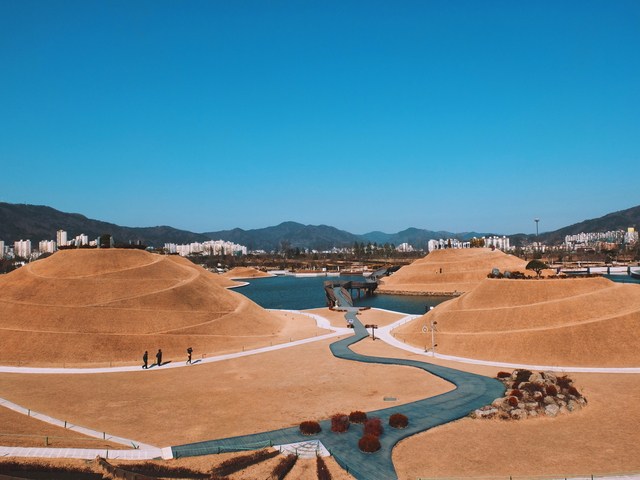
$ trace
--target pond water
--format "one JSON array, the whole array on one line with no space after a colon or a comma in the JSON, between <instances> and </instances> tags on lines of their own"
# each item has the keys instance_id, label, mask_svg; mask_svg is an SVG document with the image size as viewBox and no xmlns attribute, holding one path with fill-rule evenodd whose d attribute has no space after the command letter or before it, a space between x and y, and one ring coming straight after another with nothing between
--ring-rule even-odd
<instances>
[{"instance_id":1,"label":"pond water","mask_svg":"<svg viewBox=\"0 0 640 480\"><path fill-rule=\"evenodd\" d=\"M362 281L363 277L359 276L321 277L310 277L278 276L274 277L255 279L248 279L249 285L234 290L246 296L264 308L275 309L292 309L299 310L326 307L324 284L325 280L338 281L358 280ZM452 297L416 296L377 294L370 297L363 296L358 299L356 294L354 300L355 306L367 306L395 311L410 314L424 314L428 307L437 305Z\"/></svg>"}]
</instances>

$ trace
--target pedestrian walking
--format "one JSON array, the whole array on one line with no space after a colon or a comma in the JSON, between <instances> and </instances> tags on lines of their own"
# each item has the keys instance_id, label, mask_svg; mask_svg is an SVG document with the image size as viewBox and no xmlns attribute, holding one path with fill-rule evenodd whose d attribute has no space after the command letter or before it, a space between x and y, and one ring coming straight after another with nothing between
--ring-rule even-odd
<instances>
[{"instance_id":1,"label":"pedestrian walking","mask_svg":"<svg viewBox=\"0 0 640 480\"><path fill-rule=\"evenodd\" d=\"M145 351L142 358L143 360L143 364L142 368L145 369L149 368L148 367L148 351Z\"/></svg>"},{"instance_id":2,"label":"pedestrian walking","mask_svg":"<svg viewBox=\"0 0 640 480\"><path fill-rule=\"evenodd\" d=\"M186 364L192 365L192 354L193 350L192 347L189 347L187 350L188 358Z\"/></svg>"},{"instance_id":3,"label":"pedestrian walking","mask_svg":"<svg viewBox=\"0 0 640 480\"><path fill-rule=\"evenodd\" d=\"M159 349L156 355L157 363L158 366L161 366L162 364L162 353L161 349Z\"/></svg>"}]
</instances>

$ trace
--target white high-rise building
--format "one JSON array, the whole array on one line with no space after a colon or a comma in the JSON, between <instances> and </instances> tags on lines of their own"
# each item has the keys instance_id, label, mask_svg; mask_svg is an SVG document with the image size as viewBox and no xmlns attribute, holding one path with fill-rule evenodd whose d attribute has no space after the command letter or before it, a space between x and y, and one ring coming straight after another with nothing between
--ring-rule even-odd
<instances>
[{"instance_id":1,"label":"white high-rise building","mask_svg":"<svg viewBox=\"0 0 640 480\"><path fill-rule=\"evenodd\" d=\"M510 244L509 238L505 236L500 237L496 236L491 236L489 237L482 237L485 241L485 247L494 247L503 251L507 251L511 249Z\"/></svg>"},{"instance_id":2,"label":"white high-rise building","mask_svg":"<svg viewBox=\"0 0 640 480\"><path fill-rule=\"evenodd\" d=\"M38 249L41 254L44 253L54 253L56 250L56 242L52 240L43 240L39 242L39 244Z\"/></svg>"},{"instance_id":3,"label":"white high-rise building","mask_svg":"<svg viewBox=\"0 0 640 480\"><path fill-rule=\"evenodd\" d=\"M88 235L82 233L82 234L79 235L75 237L75 246L78 247L82 245L89 245L89 240Z\"/></svg>"},{"instance_id":4,"label":"white high-rise building","mask_svg":"<svg viewBox=\"0 0 640 480\"><path fill-rule=\"evenodd\" d=\"M5 255L5 242L0 240L0 259L3 259Z\"/></svg>"},{"instance_id":5,"label":"white high-rise building","mask_svg":"<svg viewBox=\"0 0 640 480\"><path fill-rule=\"evenodd\" d=\"M14 242L14 256L24 258L30 258L32 249L31 244L31 240L22 240Z\"/></svg>"},{"instance_id":6,"label":"white high-rise building","mask_svg":"<svg viewBox=\"0 0 640 480\"><path fill-rule=\"evenodd\" d=\"M57 246L59 247L63 246L63 247L68 245L67 232L63 230L58 230L56 236Z\"/></svg>"}]
</instances>

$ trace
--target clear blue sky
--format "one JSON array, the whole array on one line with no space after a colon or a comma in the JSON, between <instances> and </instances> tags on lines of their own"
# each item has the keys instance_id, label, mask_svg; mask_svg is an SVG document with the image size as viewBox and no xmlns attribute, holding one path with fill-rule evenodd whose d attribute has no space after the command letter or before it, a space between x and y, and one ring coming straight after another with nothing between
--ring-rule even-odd
<instances>
[{"instance_id":1,"label":"clear blue sky","mask_svg":"<svg viewBox=\"0 0 640 480\"><path fill-rule=\"evenodd\" d=\"M0 202L41 204L126 226L169 225L198 232L234 228L259 228L290 220L308 224L327 224L359 234L378 229L391 233L411 226L436 230L512 233L535 231L534 217L539 217L542 232L640 204L640 3L636 1L360 1L96 1L0 0Z\"/></svg>"}]
</instances>

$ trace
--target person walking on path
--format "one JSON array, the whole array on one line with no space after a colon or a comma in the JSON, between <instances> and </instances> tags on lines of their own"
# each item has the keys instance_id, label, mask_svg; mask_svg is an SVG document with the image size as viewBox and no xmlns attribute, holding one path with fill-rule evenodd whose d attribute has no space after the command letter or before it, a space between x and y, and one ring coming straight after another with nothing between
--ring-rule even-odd
<instances>
[{"instance_id":1,"label":"person walking on path","mask_svg":"<svg viewBox=\"0 0 640 480\"><path fill-rule=\"evenodd\" d=\"M157 362L157 366L161 366L162 364L162 353L161 349L159 349L156 355Z\"/></svg>"},{"instance_id":2,"label":"person walking on path","mask_svg":"<svg viewBox=\"0 0 640 480\"><path fill-rule=\"evenodd\" d=\"M191 365L192 363L192 354L193 350L192 347L189 347L187 350L188 358L186 362L186 364Z\"/></svg>"},{"instance_id":3,"label":"person walking on path","mask_svg":"<svg viewBox=\"0 0 640 480\"><path fill-rule=\"evenodd\" d=\"M143 360L143 364L142 368L144 369L148 369L148 351L145 351L142 358Z\"/></svg>"}]
</instances>

